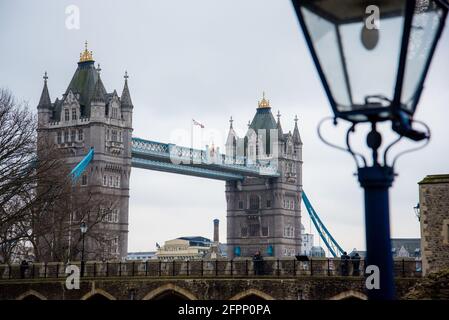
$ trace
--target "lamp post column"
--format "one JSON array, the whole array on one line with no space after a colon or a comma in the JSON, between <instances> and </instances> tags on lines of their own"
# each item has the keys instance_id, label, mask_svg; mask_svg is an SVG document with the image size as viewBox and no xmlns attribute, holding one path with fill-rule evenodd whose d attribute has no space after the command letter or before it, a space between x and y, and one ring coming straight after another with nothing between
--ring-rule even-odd
<instances>
[{"instance_id":1,"label":"lamp post column","mask_svg":"<svg viewBox=\"0 0 449 320\"><path fill-rule=\"evenodd\" d=\"M393 269L393 262L391 248L389 214L389 189L392 185L394 178L394 173L393 168L386 166L381 166L376 164L371 167L358 168L358 178L361 185L364 188L365 208L366 243L367 249L366 266L373 265L378 267L380 279L379 284L379 289L372 289L368 290L368 295L370 299L377 300L391 300L395 298L395 293Z\"/></svg>"},{"instance_id":2,"label":"lamp post column","mask_svg":"<svg viewBox=\"0 0 449 320\"><path fill-rule=\"evenodd\" d=\"M85 263L84 259L85 243L85 234L86 233L82 232L82 244L81 261L81 277L85 276L84 275L84 271Z\"/></svg>"}]
</instances>

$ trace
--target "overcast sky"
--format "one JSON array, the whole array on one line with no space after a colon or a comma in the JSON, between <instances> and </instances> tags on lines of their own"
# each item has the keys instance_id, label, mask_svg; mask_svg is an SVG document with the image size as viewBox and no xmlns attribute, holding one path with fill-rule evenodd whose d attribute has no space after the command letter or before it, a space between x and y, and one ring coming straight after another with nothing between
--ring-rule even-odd
<instances>
[{"instance_id":1,"label":"overcast sky","mask_svg":"<svg viewBox=\"0 0 449 320\"><path fill-rule=\"evenodd\" d=\"M196 119L205 125L205 140L214 140L215 145L223 145L232 115L238 134L245 134L247 121L253 118L263 90L271 102L274 114L280 109L283 131L293 130L295 114L299 117L299 126L303 142L303 180L304 188L323 221L336 239L347 250L364 248L363 194L354 175L355 167L350 156L325 145L317 138L316 129L319 119L332 114L289 0L219 0L101 1L16 1L0 0L0 87L7 87L20 99L27 101L35 109L43 86L42 74L47 70L49 77L48 83L52 101L63 94L76 68L80 53L86 39L97 63L101 64L103 81L109 93L116 89L121 95L124 71L128 69L130 89L134 106L134 136L165 142L170 141L177 132L184 131L188 145L191 119ZM220 238L226 240L226 210L224 182L132 168L130 189L129 251L155 250L155 243L182 236L197 235L212 237L212 219L221 219ZM435 55L416 116L431 127L433 136L428 148L401 158L397 165L398 176L391 192L392 237L420 237L419 224L412 207L418 202L418 182L428 174L449 173L449 129L447 117L449 113L449 31L447 26ZM80 29L66 29L66 7L73 4L80 8ZM329 126L323 132L334 141L343 138L343 131ZM309 232L309 220L303 206L303 223ZM215 135L206 130L219 131Z\"/></svg>"}]
</instances>

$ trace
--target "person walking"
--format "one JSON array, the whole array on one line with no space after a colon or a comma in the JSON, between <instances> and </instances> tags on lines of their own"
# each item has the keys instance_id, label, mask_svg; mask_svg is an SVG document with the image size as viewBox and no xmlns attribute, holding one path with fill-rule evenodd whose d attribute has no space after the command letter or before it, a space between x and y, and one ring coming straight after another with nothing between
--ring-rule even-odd
<instances>
[{"instance_id":1,"label":"person walking","mask_svg":"<svg viewBox=\"0 0 449 320\"><path fill-rule=\"evenodd\" d=\"M357 252L351 257L352 267L353 265L353 270L352 275L355 276L359 276L360 274L360 262L361 258Z\"/></svg>"},{"instance_id":2,"label":"person walking","mask_svg":"<svg viewBox=\"0 0 449 320\"><path fill-rule=\"evenodd\" d=\"M263 258L260 252L261 251L257 251L253 257L254 271L255 275L262 275L263 271Z\"/></svg>"},{"instance_id":3,"label":"person walking","mask_svg":"<svg viewBox=\"0 0 449 320\"><path fill-rule=\"evenodd\" d=\"M345 251L341 257L341 272L342 276L348 276L349 274L349 262L350 258L346 251Z\"/></svg>"}]
</instances>

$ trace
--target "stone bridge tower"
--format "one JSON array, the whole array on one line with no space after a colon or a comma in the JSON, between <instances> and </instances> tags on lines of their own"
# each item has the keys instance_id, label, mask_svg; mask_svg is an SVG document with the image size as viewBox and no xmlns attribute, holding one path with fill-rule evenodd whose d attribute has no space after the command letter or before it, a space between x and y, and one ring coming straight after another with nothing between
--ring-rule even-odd
<instances>
[{"instance_id":1,"label":"stone bridge tower","mask_svg":"<svg viewBox=\"0 0 449 320\"><path fill-rule=\"evenodd\" d=\"M124 88L120 97L115 90L111 93L107 93L100 76L100 67L95 68L92 52L87 50L87 41L86 48L80 55L78 66L62 98L51 102L47 84L47 76L45 75L44 86L38 107L38 136L46 135L55 142L71 170L93 147L95 152L93 160L79 180L80 187L88 189L92 197L92 203L100 206L91 210L98 210L102 220L96 228L94 237L92 232L86 238L86 253L88 259L118 259L126 257L128 237L128 219L129 181L131 166L131 146L133 105L131 99L127 81L128 76L125 72ZM74 235L79 229L79 225L74 225ZM76 217L72 216L70 220L76 221Z\"/></svg>"},{"instance_id":2,"label":"stone bridge tower","mask_svg":"<svg viewBox=\"0 0 449 320\"><path fill-rule=\"evenodd\" d=\"M269 101L264 97L258 104L258 108L244 138L239 138L233 129L232 120L226 144L226 154L236 159L241 155L247 157L248 161L263 163L268 162L277 166L280 176L276 178L245 177L243 181L230 181L226 183L227 218L227 234L228 254L229 258L251 256L258 250L264 256L272 256L276 257L293 256L301 252L301 212L302 164L302 143L296 118L293 132L283 133L278 111L277 122L273 117Z\"/></svg>"}]
</instances>

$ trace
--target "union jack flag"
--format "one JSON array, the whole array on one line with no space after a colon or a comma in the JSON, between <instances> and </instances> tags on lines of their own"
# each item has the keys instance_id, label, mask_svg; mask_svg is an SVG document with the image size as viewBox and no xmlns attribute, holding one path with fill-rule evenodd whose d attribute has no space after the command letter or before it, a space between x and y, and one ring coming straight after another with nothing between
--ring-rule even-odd
<instances>
[{"instance_id":1,"label":"union jack flag","mask_svg":"<svg viewBox=\"0 0 449 320\"><path fill-rule=\"evenodd\" d=\"M194 119L192 119L194 125L201 126L199 127L204 128L204 125L198 122Z\"/></svg>"}]
</instances>

